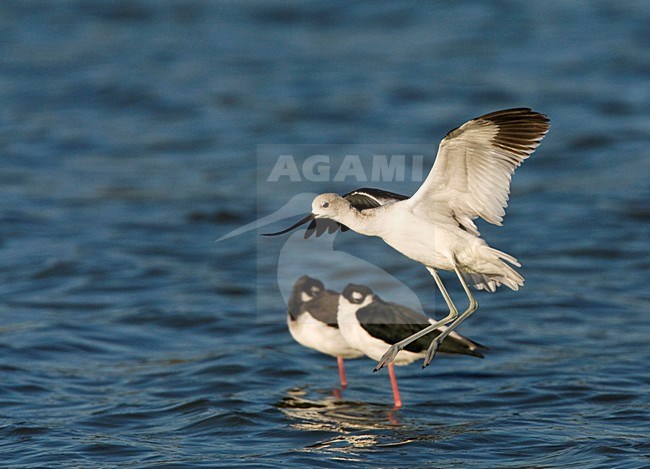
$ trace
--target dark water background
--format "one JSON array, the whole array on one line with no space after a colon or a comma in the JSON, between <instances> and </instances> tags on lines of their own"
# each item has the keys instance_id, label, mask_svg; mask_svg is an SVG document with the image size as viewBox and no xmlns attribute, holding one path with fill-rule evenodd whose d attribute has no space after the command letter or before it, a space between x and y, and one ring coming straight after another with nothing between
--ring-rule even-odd
<instances>
[{"instance_id":1,"label":"dark water background","mask_svg":"<svg viewBox=\"0 0 650 469\"><path fill-rule=\"evenodd\" d=\"M359 2L58 1L6 0L0 6L0 467L186 467L302 465L408 467L646 467L650 465L650 348L649 283L650 9L646 1ZM468 118L497 109L524 105L548 113L554 126L538 152L516 174L505 228L481 227L486 239L521 259L527 286L519 292L478 293L481 310L461 328L463 333L490 347L484 360L439 358L424 372L416 365L398 370L405 407L392 413L386 373L369 373L374 363L361 359L347 364L351 385L340 401L332 396L337 380L335 360L300 348L287 333L272 251L261 250L257 231L216 243L217 238L282 206L296 191L289 183L259 197L255 189L266 170L256 161L257 144L354 143L430 144ZM433 301L432 281L421 268L376 243L376 263L422 294L423 304ZM362 250L368 241L348 233L348 245ZM463 293L450 281L452 296Z\"/></svg>"}]
</instances>

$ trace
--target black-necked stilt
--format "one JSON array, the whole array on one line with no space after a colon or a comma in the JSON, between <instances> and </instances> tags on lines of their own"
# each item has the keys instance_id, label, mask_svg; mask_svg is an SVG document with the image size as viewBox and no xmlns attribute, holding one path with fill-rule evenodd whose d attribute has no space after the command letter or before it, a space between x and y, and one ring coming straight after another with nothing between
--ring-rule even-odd
<instances>
[{"instance_id":1,"label":"black-necked stilt","mask_svg":"<svg viewBox=\"0 0 650 469\"><path fill-rule=\"evenodd\" d=\"M363 352L350 346L341 334L337 321L337 313L339 294L326 289L321 281L307 276L301 276L294 285L288 306L287 322L289 330L292 336L299 344L337 358L340 379L342 388L347 387L347 380L344 365L344 358L357 358L363 356Z\"/></svg>"},{"instance_id":2,"label":"black-necked stilt","mask_svg":"<svg viewBox=\"0 0 650 469\"><path fill-rule=\"evenodd\" d=\"M380 359L376 370L394 360L398 352L417 339L443 325L449 324L447 335L479 307L467 285L493 292L502 284L516 291L523 283L524 278L509 265L520 266L516 258L492 248L483 240L473 220L478 217L497 225L501 224L507 204L511 177L514 171L538 146L549 129L549 121L546 116L525 107L494 112L471 120L448 133L440 143L435 162L426 180L412 197L360 210L347 198L331 193L317 196L312 203L312 212L302 223L315 219L330 219L360 234L379 237L402 254L424 265L432 275L449 309L449 315L390 347ZM469 300L469 307L459 315L436 270L445 270L455 272ZM445 336L432 340L423 365L429 364Z\"/></svg>"},{"instance_id":3,"label":"black-necked stilt","mask_svg":"<svg viewBox=\"0 0 650 469\"><path fill-rule=\"evenodd\" d=\"M364 352L370 359L379 360L390 346L433 324L433 320L409 308L398 304L386 302L373 293L368 286L349 284L340 295L338 306L338 322L341 333L348 343ZM403 350L388 367L396 408L402 405L393 365L406 365L425 357L432 340L448 330L446 326L442 326L406 345ZM483 357L478 350L482 346L453 331L446 340L441 343L439 352Z\"/></svg>"}]
</instances>

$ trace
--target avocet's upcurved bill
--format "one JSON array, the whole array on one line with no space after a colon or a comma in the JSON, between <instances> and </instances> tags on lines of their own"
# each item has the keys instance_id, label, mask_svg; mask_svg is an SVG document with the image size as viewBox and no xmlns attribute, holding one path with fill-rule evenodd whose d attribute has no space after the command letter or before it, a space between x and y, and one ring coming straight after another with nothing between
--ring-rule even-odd
<instances>
[{"instance_id":1,"label":"avocet's upcurved bill","mask_svg":"<svg viewBox=\"0 0 650 469\"><path fill-rule=\"evenodd\" d=\"M387 351L390 346L408 337L435 322L435 321L407 307L394 303L386 302L373 293L367 286L349 284L343 291L338 301L338 312L337 319L341 333L349 345L360 350L372 359L377 360ZM440 327L406 346L404 351L395 359L394 365L407 365L419 359L424 358L432 340L447 331L445 325ZM485 347L453 331L440 347L439 352L484 357L477 349ZM393 363L389 363L389 373L393 390L395 407L400 407L402 404L393 367Z\"/></svg>"},{"instance_id":2,"label":"avocet's upcurved bill","mask_svg":"<svg viewBox=\"0 0 650 469\"><path fill-rule=\"evenodd\" d=\"M450 324L447 331L452 331L479 307L467 284L494 292L498 286L505 285L514 290L523 285L523 277L509 265L521 266L514 257L492 248L482 239L473 220L480 217L493 224L500 224L505 213L512 173L537 147L549 129L549 120L545 115L524 107L494 112L471 120L448 133L440 143L436 160L428 177L413 197L390 201L375 207L359 210L346 198L333 193L318 195L312 203L312 215L314 219L330 219L361 234L381 237L385 242L404 255L424 265L432 275L450 310L445 318L389 348L378 364L377 369L392 361L405 346L444 324ZM455 272L469 300L469 306L460 316L436 270L445 270ZM424 362L425 366L431 361L445 334L432 342Z\"/></svg>"},{"instance_id":3,"label":"avocet's upcurved bill","mask_svg":"<svg viewBox=\"0 0 650 469\"><path fill-rule=\"evenodd\" d=\"M385 204L408 199L408 196L406 196L388 191L371 188L362 188L347 193L342 196L357 210L362 211L371 208L375 208ZM275 236L287 233L309 222L304 238L307 239L314 235L319 238L326 230L329 234L336 232L340 228L342 232L350 230L347 226L330 219L324 218L317 219L312 212L290 227L278 232L270 233L264 233L263 236Z\"/></svg>"},{"instance_id":4,"label":"avocet's upcurved bill","mask_svg":"<svg viewBox=\"0 0 650 469\"><path fill-rule=\"evenodd\" d=\"M349 345L341 333L337 320L337 313L339 298L339 293L330 290L326 290L324 284L319 280L305 275L299 278L293 286L292 293L288 303L287 320L287 325L292 336L299 344L337 358L341 386L344 390L347 386L347 380L344 365L344 359L357 358L363 356L363 352Z\"/></svg>"}]
</instances>

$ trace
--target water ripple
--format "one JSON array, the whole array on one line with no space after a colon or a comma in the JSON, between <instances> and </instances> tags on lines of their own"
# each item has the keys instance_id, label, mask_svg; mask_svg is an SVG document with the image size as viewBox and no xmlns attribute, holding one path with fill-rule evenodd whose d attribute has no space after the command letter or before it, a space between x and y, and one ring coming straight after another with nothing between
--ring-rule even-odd
<instances>
[{"instance_id":1,"label":"water ripple","mask_svg":"<svg viewBox=\"0 0 650 469\"><path fill-rule=\"evenodd\" d=\"M0 185L0 451L3 467L271 467L284 466L373 467L648 467L648 294L648 89L647 2L486 2L342 4L113 1L25 2L3 2L0 89ZM488 346L484 360L442 357L423 372L417 365L397 369L405 407L394 411L387 375L365 359L348 361L349 388L339 390L336 361L295 345L285 327L285 305L278 291L278 253L284 239L262 239L254 231L216 243L217 238L281 207L310 181L282 183L265 192L261 183L276 161L256 153L259 144L370 143L384 149L418 143L428 166L437 140L464 119L500 108L526 105L550 114L553 127L537 153L516 173L504 228L480 225L486 240L521 259L527 286L520 292L479 293L480 310L461 332ZM337 238L335 248L381 266L415 291L429 314L443 310L427 273L375 241L348 233ZM415 189L417 182L357 182L347 179L330 190L375 185L405 193ZM291 261L310 274L324 254L316 249ZM463 292L449 279L452 297Z\"/></svg>"}]
</instances>

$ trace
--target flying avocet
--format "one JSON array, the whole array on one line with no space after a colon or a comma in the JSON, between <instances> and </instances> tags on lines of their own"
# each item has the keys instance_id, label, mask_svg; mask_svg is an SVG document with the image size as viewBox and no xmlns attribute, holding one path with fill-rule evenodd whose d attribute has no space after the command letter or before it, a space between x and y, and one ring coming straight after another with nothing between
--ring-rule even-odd
<instances>
[{"instance_id":1,"label":"flying avocet","mask_svg":"<svg viewBox=\"0 0 650 469\"><path fill-rule=\"evenodd\" d=\"M433 277L449 309L449 315L390 347L379 361L376 370L393 361L399 351L412 342L443 325L449 325L446 334L450 333L478 308L478 304L467 285L493 292L502 284L517 291L525 279L511 266L521 267L516 258L489 246L482 238L473 220L480 217L492 224L501 225L507 204L511 178L514 171L539 145L549 128L549 120L545 115L526 108L517 108L498 111L475 118L448 133L440 143L435 162L426 180L412 197L388 195L381 202L372 191L354 191L343 196L331 193L319 195L312 201L312 213L282 233L311 221L310 227L317 228L319 219L329 219L336 223L330 230L336 229L338 225L364 235L380 237L389 245L407 257L424 265ZM455 272L469 300L469 307L460 315L438 274L438 269ZM446 335L442 334L431 342L423 366L428 366Z\"/></svg>"}]
</instances>

